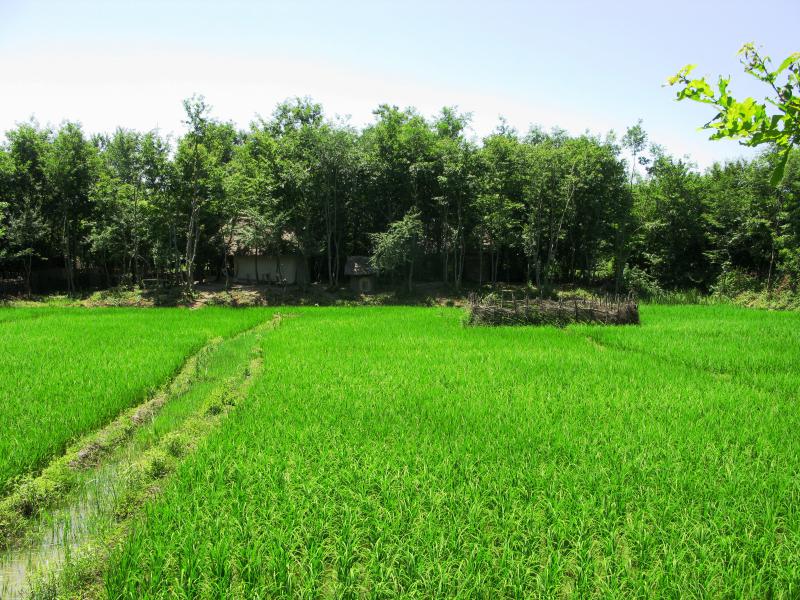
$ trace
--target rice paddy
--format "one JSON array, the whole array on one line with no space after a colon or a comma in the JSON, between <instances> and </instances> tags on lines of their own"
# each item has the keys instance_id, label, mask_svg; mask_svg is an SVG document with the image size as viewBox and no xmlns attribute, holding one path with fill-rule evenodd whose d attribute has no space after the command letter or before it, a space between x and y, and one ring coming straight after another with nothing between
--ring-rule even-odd
<instances>
[{"instance_id":1,"label":"rice paddy","mask_svg":"<svg viewBox=\"0 0 800 600\"><path fill-rule=\"evenodd\" d=\"M34 472L79 436L105 424L122 410L143 400L173 374L188 356L198 350L212 337L225 337L252 326L265 317L260 310L230 311L219 309L196 311L169 309L138 310L134 309L74 309L62 308L26 309L0 308L0 415L0 493L7 489L14 478Z\"/></svg>"},{"instance_id":2,"label":"rice paddy","mask_svg":"<svg viewBox=\"0 0 800 600\"><path fill-rule=\"evenodd\" d=\"M182 458L124 530L83 576L62 579L63 592L110 598L432 597L755 597L794 598L800 595L800 415L797 404L800 315L724 307L644 307L640 327L494 328L463 327L459 308L283 308L281 322L258 341L264 365L222 423L198 438L195 450ZM189 393L182 402L167 403L151 425L134 434L130 448L146 451L203 404ZM200 310L192 327L245 327L248 313ZM133 312L120 320L117 337L128 327L142 334L152 325L133 322L150 312ZM31 352L40 336L14 353ZM164 381L171 371L165 367L152 382ZM57 319L86 318L61 311ZM244 346L226 356L246 356ZM176 337L188 327L174 324ZM81 411L75 402L63 410Z\"/></svg>"}]
</instances>

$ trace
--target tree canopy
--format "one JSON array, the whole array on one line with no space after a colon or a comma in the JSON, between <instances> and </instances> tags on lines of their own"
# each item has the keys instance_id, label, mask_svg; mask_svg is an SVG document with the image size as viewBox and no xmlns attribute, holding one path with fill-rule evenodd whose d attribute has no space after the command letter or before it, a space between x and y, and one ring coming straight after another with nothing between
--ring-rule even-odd
<instances>
[{"instance_id":1,"label":"tree canopy","mask_svg":"<svg viewBox=\"0 0 800 600\"><path fill-rule=\"evenodd\" d=\"M635 123L622 136L570 135L562 130L517 132L501 121L495 131L479 141L466 135L470 117L449 106L429 119L414 109L385 105L376 108L374 121L360 131L343 120L327 118L322 107L307 97L289 100L245 130L219 119L201 96L186 100L186 132L177 139L124 129L89 137L76 122L54 128L26 121L7 133L0 151L0 265L5 277L21 277L25 290L79 289L138 284L149 278L190 289L198 281L231 281L233 254L293 255L305 263L312 280L337 288L348 255L373 256L382 276L437 281L453 286L527 282L542 289L558 284L602 286L610 291L694 288L796 286L800 273L800 163L797 150L773 142L754 160L716 164L702 174L689 160L670 156L650 141L642 122ZM770 185L770 175L785 162L781 185Z\"/></svg>"}]
</instances>

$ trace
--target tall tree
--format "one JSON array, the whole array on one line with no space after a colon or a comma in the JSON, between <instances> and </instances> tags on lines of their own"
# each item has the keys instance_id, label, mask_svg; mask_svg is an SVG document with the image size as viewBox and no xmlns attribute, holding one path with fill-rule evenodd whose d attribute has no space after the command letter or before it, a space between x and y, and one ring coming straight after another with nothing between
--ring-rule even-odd
<instances>
[{"instance_id":1,"label":"tall tree","mask_svg":"<svg viewBox=\"0 0 800 600\"><path fill-rule=\"evenodd\" d=\"M140 154L143 188L142 211L146 227L144 237L147 250L142 257L146 270L154 271L157 279L175 282L180 275L181 265L179 242L179 232L183 223L177 191L179 190L177 170L171 158L172 148L168 140L162 137L155 130L142 135Z\"/></svg>"},{"instance_id":2,"label":"tall tree","mask_svg":"<svg viewBox=\"0 0 800 600\"><path fill-rule=\"evenodd\" d=\"M614 285L615 293L619 293L623 284L624 270L627 262L630 245L628 241L629 232L631 225L631 214L634 191L634 185L637 174L637 166L646 166L650 161L644 154L647 147L647 134L643 127L641 119L635 125L628 127L622 139L622 146L630 152L632 158L629 171L629 193L621 198L621 209L616 220L614 263Z\"/></svg>"},{"instance_id":3,"label":"tall tree","mask_svg":"<svg viewBox=\"0 0 800 600\"><path fill-rule=\"evenodd\" d=\"M184 101L188 131L179 143L175 160L179 177L179 187L187 219L184 233L185 249L183 256L184 287L187 293L192 293L196 274L198 250L206 249L218 257L218 252L213 252L208 240L213 238L213 232L204 230L204 224L219 226L219 218L215 209L224 193L224 176L225 166L233 157L233 148L238 142L236 129L229 123L221 123L210 118L210 107L200 95ZM201 238L206 233L206 242L201 249L199 245Z\"/></svg>"},{"instance_id":4,"label":"tall tree","mask_svg":"<svg viewBox=\"0 0 800 600\"><path fill-rule=\"evenodd\" d=\"M87 141L79 124L67 122L59 130L52 141L52 149L48 154L45 166L50 194L48 212L54 220L53 224L59 239L66 278L68 292L73 295L76 291L75 274L77 260L81 252L86 233L86 224L91 214L91 191L96 177L98 165L95 147Z\"/></svg>"},{"instance_id":5,"label":"tall tree","mask_svg":"<svg viewBox=\"0 0 800 600\"><path fill-rule=\"evenodd\" d=\"M110 278L108 264L110 259L118 265L122 282L141 284L141 242L146 232L143 207L143 191L144 181L141 151L142 137L139 133L119 128L110 138L100 138L96 141L100 149L100 172L93 191L95 210L90 237L92 250L98 255L105 268L108 278Z\"/></svg>"},{"instance_id":6,"label":"tall tree","mask_svg":"<svg viewBox=\"0 0 800 600\"><path fill-rule=\"evenodd\" d=\"M15 130L7 132L8 145L7 158L7 186L4 197L7 209L5 256L12 264L22 265L26 296L31 295L31 276L35 260L46 260L48 231L43 211L49 192L46 170L47 157L50 150L51 134L49 130L40 128L36 122L20 124Z\"/></svg>"},{"instance_id":7,"label":"tall tree","mask_svg":"<svg viewBox=\"0 0 800 600\"><path fill-rule=\"evenodd\" d=\"M525 163L525 151L516 131L508 128L502 121L495 133L485 138L480 153L480 169L482 173L475 205L478 222L476 232L481 258L485 248L489 253L490 280L493 284L498 282L502 257L520 240L521 216L523 206Z\"/></svg>"},{"instance_id":8,"label":"tall tree","mask_svg":"<svg viewBox=\"0 0 800 600\"><path fill-rule=\"evenodd\" d=\"M4 148L0 147L0 242L6 233L6 214L9 204L8 200L12 192L13 170L13 163L9 154ZM3 256L3 248L0 244L0 260Z\"/></svg>"},{"instance_id":9,"label":"tall tree","mask_svg":"<svg viewBox=\"0 0 800 600\"><path fill-rule=\"evenodd\" d=\"M470 114L459 114L454 107L444 107L433 125L438 137L434 150L434 154L437 164L433 167L436 174L436 194L433 201L439 210L438 214L439 238L443 283L449 283L450 267L452 261L453 283L458 290L462 283L466 250L466 231L470 214L469 207L473 204L477 186L477 180L474 170L475 147L464 139L464 131L471 119Z\"/></svg>"},{"instance_id":10,"label":"tall tree","mask_svg":"<svg viewBox=\"0 0 800 600\"><path fill-rule=\"evenodd\" d=\"M413 285L414 263L420 252L423 233L423 224L418 211L412 209L401 219L390 224L386 232L372 234L374 248L371 261L380 270L392 270L407 265L407 283L409 292L413 292Z\"/></svg>"}]
</instances>

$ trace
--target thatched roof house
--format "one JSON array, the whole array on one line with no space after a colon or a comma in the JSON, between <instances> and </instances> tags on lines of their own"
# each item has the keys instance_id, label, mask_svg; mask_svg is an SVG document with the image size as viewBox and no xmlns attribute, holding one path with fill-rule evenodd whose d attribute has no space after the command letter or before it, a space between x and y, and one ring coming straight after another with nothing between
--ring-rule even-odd
<instances>
[{"instance_id":1,"label":"thatched roof house","mask_svg":"<svg viewBox=\"0 0 800 600\"><path fill-rule=\"evenodd\" d=\"M344 267L344 275L350 277L350 287L354 292L363 293L370 293L374 291L376 270L373 266L369 257L363 256L349 256Z\"/></svg>"},{"instance_id":2,"label":"thatched roof house","mask_svg":"<svg viewBox=\"0 0 800 600\"><path fill-rule=\"evenodd\" d=\"M238 282L253 283L294 284L304 284L309 280L307 263L299 251L299 246L295 233L290 231L283 231L280 236L280 242L281 252L265 252L254 249L246 244L241 233L232 237L229 248L229 252L232 256L234 277ZM252 227L251 223L244 221L243 227Z\"/></svg>"}]
</instances>

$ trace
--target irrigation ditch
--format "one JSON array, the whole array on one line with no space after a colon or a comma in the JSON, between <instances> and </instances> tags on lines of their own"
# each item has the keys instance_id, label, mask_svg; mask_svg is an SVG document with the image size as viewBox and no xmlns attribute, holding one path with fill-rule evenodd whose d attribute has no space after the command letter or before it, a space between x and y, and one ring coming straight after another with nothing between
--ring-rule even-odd
<instances>
[{"instance_id":1,"label":"irrigation ditch","mask_svg":"<svg viewBox=\"0 0 800 600\"><path fill-rule=\"evenodd\" d=\"M251 383L262 367L261 337L268 331L279 326L282 316L277 314L271 319L227 339L215 338L187 359L175 376L148 400L126 411L105 427L84 437L44 468L39 475L23 481L0 502L0 599L47 598L79 591L82 597L100 595L102 566L115 545L121 542L143 504L158 494L166 479L187 456L192 453L246 395Z\"/></svg>"}]
</instances>

